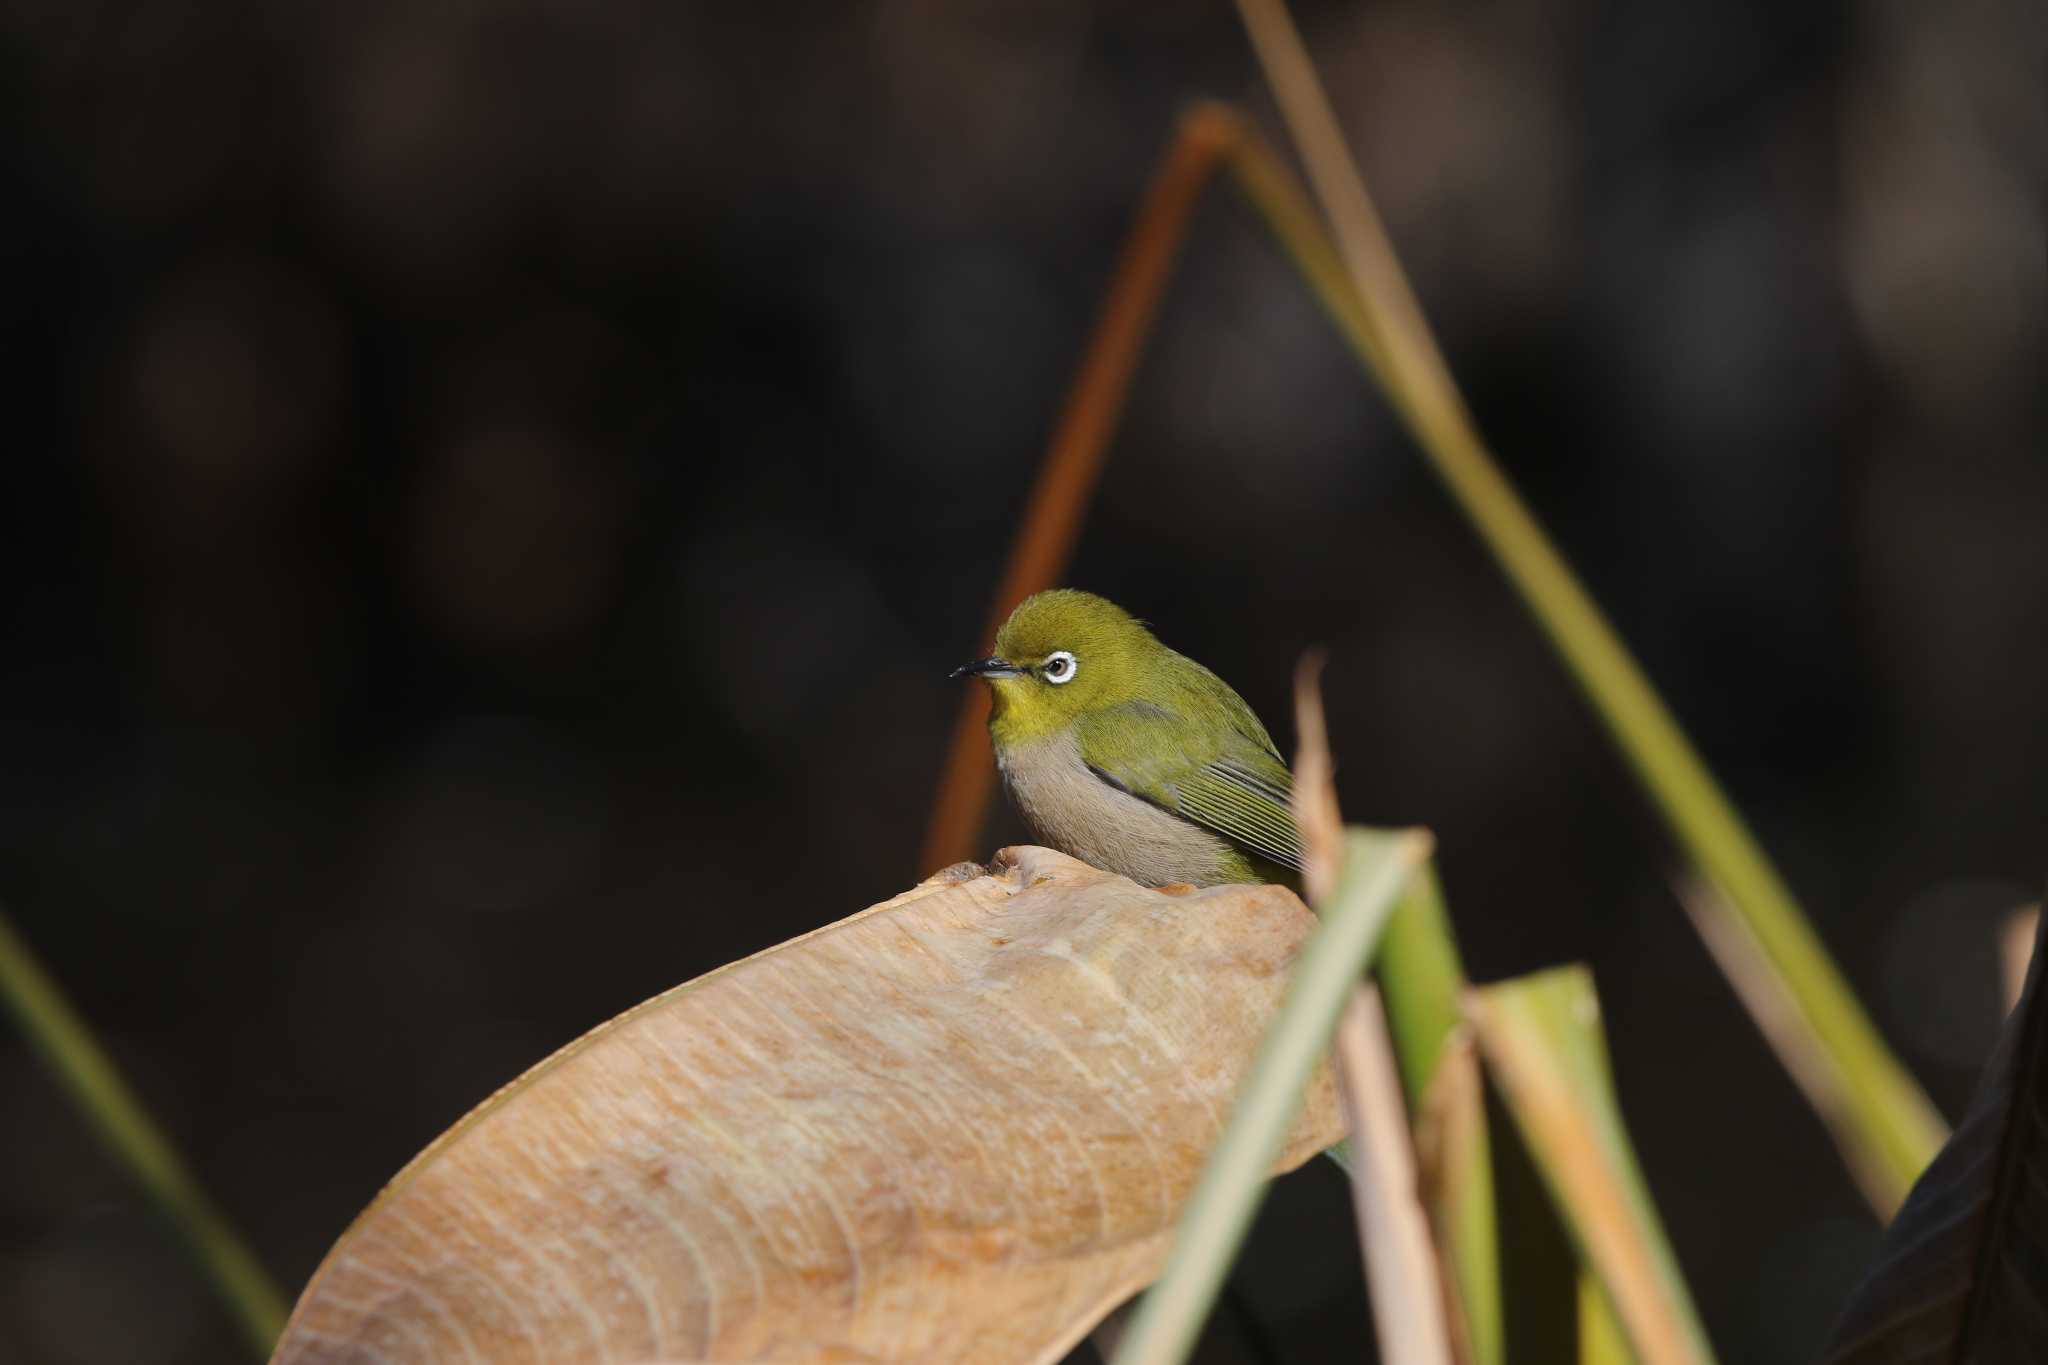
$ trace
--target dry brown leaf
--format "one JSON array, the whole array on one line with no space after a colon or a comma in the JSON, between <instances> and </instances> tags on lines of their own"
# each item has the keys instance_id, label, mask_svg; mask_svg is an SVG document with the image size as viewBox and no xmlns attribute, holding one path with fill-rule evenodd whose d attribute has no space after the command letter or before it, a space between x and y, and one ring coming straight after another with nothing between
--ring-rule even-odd
<instances>
[{"instance_id":1,"label":"dry brown leaf","mask_svg":"<svg viewBox=\"0 0 2048 1365\"><path fill-rule=\"evenodd\" d=\"M576 1041L486 1102L412 1162L332 1249L297 1307L274 1360L332 1363L715 1360L1052 1361L1160 1268L1175 1219L1314 920L1284 888L1234 885L1168 896L1046 850L1007 849L991 873L961 882L944 875L879 906L667 992ZM1328 1069L1317 1074L1276 1170L1292 1169L1343 1133Z\"/></svg>"},{"instance_id":2,"label":"dry brown leaf","mask_svg":"<svg viewBox=\"0 0 2048 1365\"><path fill-rule=\"evenodd\" d=\"M1915 1185L1878 1245L1871 1270L1849 1298L1823 1355L1826 1365L2036 1365L2048 1357L2048 993L2044 993L2044 925L2037 918L2028 953L2032 965L1962 1122Z\"/></svg>"}]
</instances>

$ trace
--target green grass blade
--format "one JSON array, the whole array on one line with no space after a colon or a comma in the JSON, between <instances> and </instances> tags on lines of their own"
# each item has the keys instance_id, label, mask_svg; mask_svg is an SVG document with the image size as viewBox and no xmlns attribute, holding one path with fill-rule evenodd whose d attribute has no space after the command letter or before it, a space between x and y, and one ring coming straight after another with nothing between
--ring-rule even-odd
<instances>
[{"instance_id":1,"label":"green grass blade","mask_svg":"<svg viewBox=\"0 0 2048 1365\"><path fill-rule=\"evenodd\" d=\"M1286 999L1268 1031L1223 1130L1190 1197L1161 1279L1144 1297L1116 1352L1115 1365L1175 1365L1190 1353L1265 1189L1266 1179L1316 1063L1325 1053L1341 1010L1354 991L1401 889L1429 852L1430 838L1422 831L1376 832L1348 830L1344 866L1333 900L1321 911L1321 923L1300 957Z\"/></svg>"},{"instance_id":2,"label":"green grass blade","mask_svg":"<svg viewBox=\"0 0 2048 1365\"><path fill-rule=\"evenodd\" d=\"M166 1138L157 1130L110 1060L4 916L0 914L0 998L112 1154L158 1204L184 1238L258 1355L267 1358L285 1320L285 1303L261 1267L199 1187Z\"/></svg>"},{"instance_id":3,"label":"green grass blade","mask_svg":"<svg viewBox=\"0 0 2048 1365\"><path fill-rule=\"evenodd\" d=\"M1915 1081L1892 1056L1774 868L1624 646L1487 452L1378 220L1298 35L1280 0L1238 0L1249 32L1337 235L1334 242L1278 160L1247 134L1232 159L1237 179L1348 341L1374 375L1589 700L1695 866L1737 908L1763 949L1782 993L1843 1075L1849 1100L1836 1140L1868 1150L1868 1165L1887 1173L1880 1213L1889 1214L1944 1139L1947 1127Z\"/></svg>"},{"instance_id":4,"label":"green grass blade","mask_svg":"<svg viewBox=\"0 0 2048 1365\"><path fill-rule=\"evenodd\" d=\"M1712 1352L1642 1179L1612 1089L1598 1002L1589 971L1574 965L1472 991L1467 1003L1480 1046L1584 1264L1596 1274L1629 1348L1644 1365L1707 1365Z\"/></svg>"},{"instance_id":5,"label":"green grass blade","mask_svg":"<svg viewBox=\"0 0 2048 1365\"><path fill-rule=\"evenodd\" d=\"M1466 981L1433 864L1420 869L1395 907L1383 935L1375 964L1423 1168L1422 1193L1447 1270L1462 1331L1463 1358L1477 1365L1503 1365L1504 1335L1492 1162L1477 1064L1460 1010Z\"/></svg>"},{"instance_id":6,"label":"green grass blade","mask_svg":"<svg viewBox=\"0 0 2048 1365\"><path fill-rule=\"evenodd\" d=\"M1635 1361L1597 1278L1582 1270L1578 1282L1578 1365L1634 1365Z\"/></svg>"},{"instance_id":7,"label":"green grass blade","mask_svg":"<svg viewBox=\"0 0 2048 1365\"><path fill-rule=\"evenodd\" d=\"M1375 965L1395 1028L1396 1051L1411 1108L1419 1107L1446 1049L1463 1030L1462 995L1467 983L1433 863L1421 870L1403 894L1388 922Z\"/></svg>"}]
</instances>

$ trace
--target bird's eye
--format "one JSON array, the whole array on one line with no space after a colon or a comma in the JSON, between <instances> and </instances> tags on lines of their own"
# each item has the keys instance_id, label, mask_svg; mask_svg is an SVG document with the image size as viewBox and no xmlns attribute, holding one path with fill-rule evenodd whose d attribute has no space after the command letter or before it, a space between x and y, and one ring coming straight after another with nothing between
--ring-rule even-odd
<instances>
[{"instance_id":1,"label":"bird's eye","mask_svg":"<svg viewBox=\"0 0 2048 1365\"><path fill-rule=\"evenodd\" d=\"M1077 662L1074 656L1066 651L1056 651L1047 657L1041 669L1041 673L1045 680L1054 684L1063 684L1072 680L1077 670Z\"/></svg>"}]
</instances>

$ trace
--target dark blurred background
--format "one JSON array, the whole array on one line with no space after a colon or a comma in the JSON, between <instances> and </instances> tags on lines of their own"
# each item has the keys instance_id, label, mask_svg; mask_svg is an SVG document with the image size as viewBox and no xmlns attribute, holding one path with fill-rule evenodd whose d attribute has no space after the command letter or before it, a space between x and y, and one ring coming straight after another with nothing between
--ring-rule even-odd
<instances>
[{"instance_id":1,"label":"dark blurred background","mask_svg":"<svg viewBox=\"0 0 2048 1365\"><path fill-rule=\"evenodd\" d=\"M953 708L1022 499L1146 174L1186 100L1220 95L1272 120L1233 14L1222 4L709 6L650 0L421 6L19 1L5 9L0 185L9 417L0 483L0 898L290 1293L386 1176L528 1062L651 993L906 887ZM2017 5L1410 3L1304 5L1302 20L1394 236L1493 445L1756 826L1892 1041L1953 1116L1997 1025L1994 927L2048 871L2048 469L2042 462L2043 136L2037 20ZM1246 208L1222 190L1201 211L1069 579L1122 601L1236 684L1282 735L1293 660L1321 641L1349 814L1432 826L1470 966L1482 979L1585 958L1602 986L1626 1111L1682 1261L1725 1360L1807 1360L1876 1234L1827 1138L1748 1024L1671 897L1669 841L1500 577ZM33 1362L206 1362L238 1356L226 1315L10 1030L0 1034L0 1359ZM1237 1284L1268 1345L1220 1319L1205 1359L1355 1360L1366 1324L1342 1191L1324 1163L1284 1183Z\"/></svg>"}]
</instances>

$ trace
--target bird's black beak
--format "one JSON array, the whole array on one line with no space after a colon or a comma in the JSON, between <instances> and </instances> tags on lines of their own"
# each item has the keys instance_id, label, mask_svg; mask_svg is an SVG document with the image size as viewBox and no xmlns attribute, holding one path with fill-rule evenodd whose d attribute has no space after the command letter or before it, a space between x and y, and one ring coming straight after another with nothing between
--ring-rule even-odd
<instances>
[{"instance_id":1,"label":"bird's black beak","mask_svg":"<svg viewBox=\"0 0 2048 1365\"><path fill-rule=\"evenodd\" d=\"M954 670L948 677L957 678L964 676L1007 677L1021 676L1025 671L999 657L990 656L964 665Z\"/></svg>"}]
</instances>

